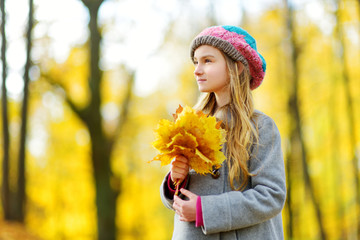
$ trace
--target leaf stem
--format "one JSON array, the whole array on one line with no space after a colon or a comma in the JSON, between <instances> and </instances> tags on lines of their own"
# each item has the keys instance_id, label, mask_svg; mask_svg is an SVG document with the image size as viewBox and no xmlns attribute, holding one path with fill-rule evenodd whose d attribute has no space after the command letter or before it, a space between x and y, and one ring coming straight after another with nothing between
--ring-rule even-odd
<instances>
[{"instance_id":1,"label":"leaf stem","mask_svg":"<svg viewBox=\"0 0 360 240\"><path fill-rule=\"evenodd\" d=\"M179 190L180 180L177 180L174 185L175 185L176 188L175 195L178 196Z\"/></svg>"}]
</instances>

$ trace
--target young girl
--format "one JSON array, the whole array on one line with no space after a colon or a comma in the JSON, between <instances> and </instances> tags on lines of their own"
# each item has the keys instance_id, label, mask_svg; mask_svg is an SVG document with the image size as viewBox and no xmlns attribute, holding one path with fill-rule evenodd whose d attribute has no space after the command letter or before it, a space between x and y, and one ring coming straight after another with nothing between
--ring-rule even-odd
<instances>
[{"instance_id":1,"label":"young girl","mask_svg":"<svg viewBox=\"0 0 360 240\"><path fill-rule=\"evenodd\" d=\"M222 150L227 158L220 169L215 169L213 174L201 175L189 168L188 161L184 156L177 156L172 162L170 173L165 178L161 187L161 198L165 206L175 211L173 239L193 240L198 239L247 239L251 240L266 239L283 239L283 231L281 213L286 197L286 190L283 158L279 131L272 119L254 108L251 91L260 85L265 75L266 65L264 58L257 52L256 43L253 37L241 28L233 26L215 26L203 30L191 43L191 57L195 67L194 74L198 84L199 90L205 94L194 107L223 121L223 126L227 131L227 141ZM180 197L175 195L174 182L181 181Z\"/></svg>"}]
</instances>

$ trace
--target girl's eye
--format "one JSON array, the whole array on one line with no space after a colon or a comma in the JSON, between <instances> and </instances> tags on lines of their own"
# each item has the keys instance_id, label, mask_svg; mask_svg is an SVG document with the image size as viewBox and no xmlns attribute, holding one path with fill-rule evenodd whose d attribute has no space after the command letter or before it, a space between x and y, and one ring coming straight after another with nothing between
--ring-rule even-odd
<instances>
[{"instance_id":1,"label":"girl's eye","mask_svg":"<svg viewBox=\"0 0 360 240\"><path fill-rule=\"evenodd\" d=\"M209 59L205 59L205 63L208 63L212 61Z\"/></svg>"}]
</instances>

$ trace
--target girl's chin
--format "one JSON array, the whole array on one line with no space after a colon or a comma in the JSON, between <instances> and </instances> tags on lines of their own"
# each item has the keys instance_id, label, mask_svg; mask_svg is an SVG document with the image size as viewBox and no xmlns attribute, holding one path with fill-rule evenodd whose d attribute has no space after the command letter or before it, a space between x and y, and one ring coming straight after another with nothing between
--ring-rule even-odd
<instances>
[{"instance_id":1,"label":"girl's chin","mask_svg":"<svg viewBox=\"0 0 360 240\"><path fill-rule=\"evenodd\" d=\"M203 93L209 93L212 91L207 90L209 89L199 87L199 91Z\"/></svg>"}]
</instances>

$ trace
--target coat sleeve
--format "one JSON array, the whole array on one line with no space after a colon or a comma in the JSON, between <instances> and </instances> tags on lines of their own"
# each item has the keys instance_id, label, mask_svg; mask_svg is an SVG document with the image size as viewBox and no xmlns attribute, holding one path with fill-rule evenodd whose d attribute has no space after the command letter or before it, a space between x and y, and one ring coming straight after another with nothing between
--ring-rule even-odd
<instances>
[{"instance_id":1,"label":"coat sleeve","mask_svg":"<svg viewBox=\"0 0 360 240\"><path fill-rule=\"evenodd\" d=\"M259 144L253 150L249 168L251 173L255 175L250 178L251 184L250 188L244 191L232 191L223 193L219 195L201 196L204 223L203 232L206 234L221 232L244 228L264 222L280 214L286 199L286 191L284 163L281 146L280 134L275 124L271 118L266 116L259 119Z\"/></svg>"},{"instance_id":2,"label":"coat sleeve","mask_svg":"<svg viewBox=\"0 0 360 240\"><path fill-rule=\"evenodd\" d=\"M173 196L170 195L168 191L168 176L167 174L163 181L160 187L160 196L163 203L167 208L173 210L173 206L172 208L173 202Z\"/></svg>"}]
</instances>

